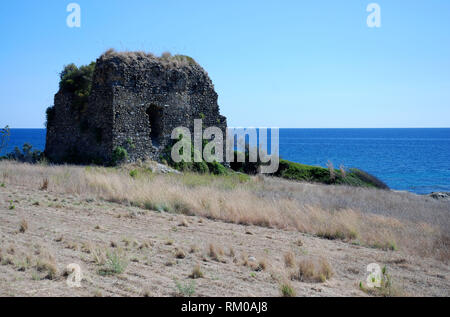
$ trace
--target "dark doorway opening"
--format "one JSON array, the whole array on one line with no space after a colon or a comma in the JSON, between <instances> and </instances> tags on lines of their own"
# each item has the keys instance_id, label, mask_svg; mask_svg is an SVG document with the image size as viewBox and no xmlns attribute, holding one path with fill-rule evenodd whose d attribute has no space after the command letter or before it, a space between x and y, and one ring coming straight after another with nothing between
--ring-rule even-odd
<instances>
[{"instance_id":1,"label":"dark doorway opening","mask_svg":"<svg viewBox=\"0 0 450 317\"><path fill-rule=\"evenodd\" d=\"M147 116L148 115L151 132L150 131L150 136L153 146L159 147L161 143L162 134L163 130L163 111L162 107L158 107L157 105L151 104L146 111Z\"/></svg>"}]
</instances>

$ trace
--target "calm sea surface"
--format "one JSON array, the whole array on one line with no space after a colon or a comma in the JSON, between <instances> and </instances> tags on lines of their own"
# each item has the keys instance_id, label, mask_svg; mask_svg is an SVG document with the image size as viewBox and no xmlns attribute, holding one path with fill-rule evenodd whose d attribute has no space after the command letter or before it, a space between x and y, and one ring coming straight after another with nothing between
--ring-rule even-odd
<instances>
[{"instance_id":1,"label":"calm sea surface","mask_svg":"<svg viewBox=\"0 0 450 317\"><path fill-rule=\"evenodd\" d=\"M418 193L428 193L434 191L450 191L450 128L441 129L280 129L280 153L281 157L289 160L306 164L325 166L329 160L333 162L334 166L358 167L375 175L388 184L391 188L399 190L406 190ZM27 142L31 144L37 149L43 150L45 146L45 129L12 129L8 148L9 152L16 146L20 147Z\"/></svg>"}]
</instances>

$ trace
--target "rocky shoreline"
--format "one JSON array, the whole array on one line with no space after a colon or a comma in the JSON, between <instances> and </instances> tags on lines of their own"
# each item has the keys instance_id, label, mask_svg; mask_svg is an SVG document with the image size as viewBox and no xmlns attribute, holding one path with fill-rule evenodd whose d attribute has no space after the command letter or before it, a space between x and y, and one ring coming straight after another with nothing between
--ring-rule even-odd
<instances>
[{"instance_id":1,"label":"rocky shoreline","mask_svg":"<svg viewBox=\"0 0 450 317\"><path fill-rule=\"evenodd\" d=\"M450 192L433 192L425 196L433 198L435 199L440 200L450 201Z\"/></svg>"}]
</instances>

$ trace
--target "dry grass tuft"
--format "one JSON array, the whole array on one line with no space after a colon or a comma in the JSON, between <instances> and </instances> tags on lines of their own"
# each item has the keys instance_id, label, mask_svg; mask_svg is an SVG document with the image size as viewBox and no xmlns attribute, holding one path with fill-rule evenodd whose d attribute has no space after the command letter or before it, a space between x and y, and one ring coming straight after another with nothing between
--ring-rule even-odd
<instances>
[{"instance_id":1,"label":"dry grass tuft","mask_svg":"<svg viewBox=\"0 0 450 317\"><path fill-rule=\"evenodd\" d=\"M94 248L94 245L92 243L88 242L83 242L81 247L81 251L84 253L90 254Z\"/></svg>"},{"instance_id":2,"label":"dry grass tuft","mask_svg":"<svg viewBox=\"0 0 450 317\"><path fill-rule=\"evenodd\" d=\"M72 241L68 241L66 244L66 248L69 249L76 251L78 250L78 247L79 249L78 243Z\"/></svg>"},{"instance_id":3,"label":"dry grass tuft","mask_svg":"<svg viewBox=\"0 0 450 317\"><path fill-rule=\"evenodd\" d=\"M170 239L166 241L165 244L165 245L169 246L173 245L174 241L173 243L173 240L170 240Z\"/></svg>"},{"instance_id":4,"label":"dry grass tuft","mask_svg":"<svg viewBox=\"0 0 450 317\"><path fill-rule=\"evenodd\" d=\"M234 251L233 247L230 246L229 249L228 255L233 258L235 257L235 249Z\"/></svg>"},{"instance_id":5,"label":"dry grass tuft","mask_svg":"<svg viewBox=\"0 0 450 317\"><path fill-rule=\"evenodd\" d=\"M203 271L202 273L200 265L197 264L193 269L192 273L190 274L192 275L189 275L190 278L195 279L199 278L203 278L204 276Z\"/></svg>"},{"instance_id":6,"label":"dry grass tuft","mask_svg":"<svg viewBox=\"0 0 450 317\"><path fill-rule=\"evenodd\" d=\"M3 256L1 262L2 265L13 265L14 263L13 258L9 256Z\"/></svg>"},{"instance_id":7,"label":"dry grass tuft","mask_svg":"<svg viewBox=\"0 0 450 317\"><path fill-rule=\"evenodd\" d=\"M101 291L97 289L93 294L93 297L103 297L103 295Z\"/></svg>"},{"instance_id":8,"label":"dry grass tuft","mask_svg":"<svg viewBox=\"0 0 450 317\"><path fill-rule=\"evenodd\" d=\"M92 261L97 265L104 265L106 261L106 254L103 248L91 248L90 252L92 256Z\"/></svg>"},{"instance_id":9,"label":"dry grass tuft","mask_svg":"<svg viewBox=\"0 0 450 317\"><path fill-rule=\"evenodd\" d=\"M142 296L145 297L152 297L152 293L149 287L145 288L142 292Z\"/></svg>"},{"instance_id":10,"label":"dry grass tuft","mask_svg":"<svg viewBox=\"0 0 450 317\"><path fill-rule=\"evenodd\" d=\"M16 251L15 247L14 245L10 245L7 249L7 253L11 255L14 255Z\"/></svg>"},{"instance_id":11,"label":"dry grass tuft","mask_svg":"<svg viewBox=\"0 0 450 317\"><path fill-rule=\"evenodd\" d=\"M177 248L175 251L175 257L178 259L183 259L187 256L186 255L183 249L181 248Z\"/></svg>"},{"instance_id":12,"label":"dry grass tuft","mask_svg":"<svg viewBox=\"0 0 450 317\"><path fill-rule=\"evenodd\" d=\"M56 263L52 259L46 258L41 258L37 260L35 267L38 272L44 273L46 274L44 278L52 280L56 278L58 270L57 269Z\"/></svg>"},{"instance_id":13,"label":"dry grass tuft","mask_svg":"<svg viewBox=\"0 0 450 317\"><path fill-rule=\"evenodd\" d=\"M15 268L16 269L21 272L23 272L27 270L32 264L32 260L30 256L26 256L25 259L19 259L17 258L13 260L13 264Z\"/></svg>"},{"instance_id":14,"label":"dry grass tuft","mask_svg":"<svg viewBox=\"0 0 450 317\"><path fill-rule=\"evenodd\" d=\"M190 253L192 254L195 253L199 250L197 246L198 245L191 245L189 250L189 254Z\"/></svg>"},{"instance_id":15,"label":"dry grass tuft","mask_svg":"<svg viewBox=\"0 0 450 317\"><path fill-rule=\"evenodd\" d=\"M258 271L265 271L268 267L268 261L265 259L261 259L260 261L259 259L257 266L255 270Z\"/></svg>"},{"instance_id":16,"label":"dry grass tuft","mask_svg":"<svg viewBox=\"0 0 450 317\"><path fill-rule=\"evenodd\" d=\"M334 166L332 162L330 161L327 162L327 167L329 171L330 176L328 177L330 177L330 181L336 180L334 179L336 178Z\"/></svg>"},{"instance_id":17,"label":"dry grass tuft","mask_svg":"<svg viewBox=\"0 0 450 317\"><path fill-rule=\"evenodd\" d=\"M322 283L331 278L333 274L332 268L328 262L324 258L320 258L315 260L310 259L306 259L302 260L298 263L298 270L291 275L291 279L295 279L303 282L312 283Z\"/></svg>"},{"instance_id":18,"label":"dry grass tuft","mask_svg":"<svg viewBox=\"0 0 450 317\"><path fill-rule=\"evenodd\" d=\"M49 182L48 178L44 178L43 182L42 180L42 185L40 186L40 190L42 190L43 191L48 189Z\"/></svg>"},{"instance_id":19,"label":"dry grass tuft","mask_svg":"<svg viewBox=\"0 0 450 317\"><path fill-rule=\"evenodd\" d=\"M28 224L26 220L24 219L23 219L20 224L19 231L21 233L25 233L28 229Z\"/></svg>"},{"instance_id":20,"label":"dry grass tuft","mask_svg":"<svg viewBox=\"0 0 450 317\"><path fill-rule=\"evenodd\" d=\"M188 227L189 225L186 219L184 217L180 222L178 226Z\"/></svg>"},{"instance_id":21,"label":"dry grass tuft","mask_svg":"<svg viewBox=\"0 0 450 317\"><path fill-rule=\"evenodd\" d=\"M249 266L250 264L249 258L248 254L244 252L244 253L241 254L241 259L243 267L244 266Z\"/></svg>"},{"instance_id":22,"label":"dry grass tuft","mask_svg":"<svg viewBox=\"0 0 450 317\"><path fill-rule=\"evenodd\" d=\"M285 267L289 268L293 268L295 265L295 261L294 254L291 252L287 252L286 254L285 252L284 259Z\"/></svg>"},{"instance_id":23,"label":"dry grass tuft","mask_svg":"<svg viewBox=\"0 0 450 317\"><path fill-rule=\"evenodd\" d=\"M224 254L224 252L222 248L215 245L211 243L210 245L209 243L208 255L211 259L216 261L221 262L222 260L221 258Z\"/></svg>"},{"instance_id":24,"label":"dry grass tuft","mask_svg":"<svg viewBox=\"0 0 450 317\"><path fill-rule=\"evenodd\" d=\"M148 249L153 245L149 242L142 242L139 247L139 250Z\"/></svg>"}]
</instances>

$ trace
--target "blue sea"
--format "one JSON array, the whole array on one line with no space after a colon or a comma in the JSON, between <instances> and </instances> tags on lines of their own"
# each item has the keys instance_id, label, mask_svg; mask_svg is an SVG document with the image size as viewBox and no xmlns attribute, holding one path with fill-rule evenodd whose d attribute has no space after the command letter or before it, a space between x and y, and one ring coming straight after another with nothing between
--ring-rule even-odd
<instances>
[{"instance_id":1,"label":"blue sea","mask_svg":"<svg viewBox=\"0 0 450 317\"><path fill-rule=\"evenodd\" d=\"M389 185L392 189L409 191L422 194L438 191L450 191L450 128L438 128L434 129L280 129L280 156L285 159L311 165L326 166L328 161L333 162L334 166L357 167L375 175ZM32 144L34 148L41 150L45 149L45 129L12 129L8 147L8 151L12 151L15 146L21 147L26 142Z\"/></svg>"}]
</instances>

